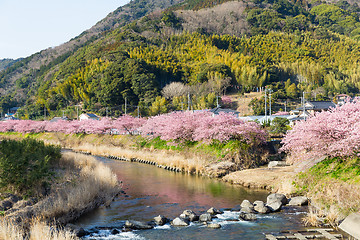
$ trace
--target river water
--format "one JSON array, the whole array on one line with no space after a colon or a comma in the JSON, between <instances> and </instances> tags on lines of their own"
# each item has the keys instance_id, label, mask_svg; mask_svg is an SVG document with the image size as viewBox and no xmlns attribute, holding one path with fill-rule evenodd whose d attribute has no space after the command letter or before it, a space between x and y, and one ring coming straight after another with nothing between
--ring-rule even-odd
<instances>
[{"instance_id":1,"label":"river water","mask_svg":"<svg viewBox=\"0 0 360 240\"><path fill-rule=\"evenodd\" d=\"M149 165L117 161L98 157L104 162L117 174L119 180L123 182L123 189L125 193L119 196L108 208L102 207L82 217L75 224L87 230L96 231L87 239L218 239L264 239L266 233L278 233L283 230L300 230L304 229L301 223L301 219L306 211L306 207L286 207L281 212L264 215L257 215L258 219L254 222L238 221L231 221L238 219L239 212L227 210L237 206L245 199L252 201L259 200L266 201L267 192L250 190L245 188L202 177L171 172ZM186 209L190 209L199 214L205 211L211 207L225 210L224 214L219 215L212 221L221 224L221 229L210 229L201 224L193 223L188 227L171 227L167 225L149 230L144 230L114 234L110 234L112 229L120 230L126 220L150 221L156 216L160 214L172 219L178 216Z\"/></svg>"}]
</instances>

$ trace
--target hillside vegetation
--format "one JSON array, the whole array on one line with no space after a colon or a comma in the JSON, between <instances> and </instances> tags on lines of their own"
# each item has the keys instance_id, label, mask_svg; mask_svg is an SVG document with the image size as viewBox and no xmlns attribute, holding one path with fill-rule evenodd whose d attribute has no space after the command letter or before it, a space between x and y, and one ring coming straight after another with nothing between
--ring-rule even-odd
<instances>
[{"instance_id":1,"label":"hillside vegetation","mask_svg":"<svg viewBox=\"0 0 360 240\"><path fill-rule=\"evenodd\" d=\"M81 106L81 110L113 115L124 113L126 100L128 113L152 115L177 109L202 109L216 106L216 97L228 91L244 93L268 86L274 90L273 99L292 99L298 101L301 92L307 92L306 98L329 99L340 93L355 94L359 92L359 51L358 32L360 33L358 14L360 10L356 3L350 4L345 1L330 4L315 2L294 2L285 0L244 2L240 1L220 1L198 0L179 3L172 1L164 5L145 3L141 1L134 1L111 14L92 29L97 29L101 34L69 52L34 70L28 70L19 75L20 66L24 67L34 60L34 56L17 63L0 74L0 86L10 94L2 94L0 105L3 111L14 105L25 105L20 114L23 118L38 118L44 115L44 107L47 114L58 115L65 109L67 115L75 112L75 105ZM185 92L165 96L162 91L170 82L181 82L186 88ZM116 23L118 16L125 9L132 9L139 14ZM166 7L175 4L165 11L153 10L159 7ZM128 23L133 19L139 18L147 13L146 17ZM74 40L88 35L87 31Z\"/></svg>"}]
</instances>

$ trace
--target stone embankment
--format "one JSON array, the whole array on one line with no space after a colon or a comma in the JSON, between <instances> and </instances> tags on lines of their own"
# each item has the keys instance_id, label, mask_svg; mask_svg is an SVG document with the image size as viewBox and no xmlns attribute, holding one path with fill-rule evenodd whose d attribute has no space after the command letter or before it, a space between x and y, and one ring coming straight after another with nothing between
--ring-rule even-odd
<instances>
[{"instance_id":1,"label":"stone embankment","mask_svg":"<svg viewBox=\"0 0 360 240\"><path fill-rule=\"evenodd\" d=\"M185 170L180 168L172 167L164 165L161 165L153 161L139 159L137 158L127 158L122 156L104 155L102 156L105 157L116 160L130 162L136 162L151 165L158 166L156 167L161 168L165 170L176 172L185 172ZM91 152L81 151L73 151L75 152L84 154L89 155L91 155Z\"/></svg>"}]
</instances>

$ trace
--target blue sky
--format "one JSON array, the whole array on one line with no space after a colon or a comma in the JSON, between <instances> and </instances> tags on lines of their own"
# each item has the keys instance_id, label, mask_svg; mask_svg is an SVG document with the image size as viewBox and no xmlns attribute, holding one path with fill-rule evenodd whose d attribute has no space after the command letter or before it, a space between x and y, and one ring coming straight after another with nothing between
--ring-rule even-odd
<instances>
[{"instance_id":1,"label":"blue sky","mask_svg":"<svg viewBox=\"0 0 360 240\"><path fill-rule=\"evenodd\" d=\"M129 2L129 0L0 0L0 59L5 58L13 58L26 57L41 50L59 45L78 35L95 24L117 8Z\"/></svg>"}]
</instances>

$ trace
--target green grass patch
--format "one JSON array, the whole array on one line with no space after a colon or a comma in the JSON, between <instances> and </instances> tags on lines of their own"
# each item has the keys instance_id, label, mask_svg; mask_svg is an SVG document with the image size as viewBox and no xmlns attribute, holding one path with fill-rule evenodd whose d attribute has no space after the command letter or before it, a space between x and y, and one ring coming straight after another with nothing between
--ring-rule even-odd
<instances>
[{"instance_id":1,"label":"green grass patch","mask_svg":"<svg viewBox=\"0 0 360 240\"><path fill-rule=\"evenodd\" d=\"M334 180L343 182L351 184L360 184L360 158L356 157L346 159L337 157L335 158L329 158L319 163L310 169L306 172L298 174L297 178L294 182L294 186L295 185L299 194L303 194L310 191L314 191L315 185L319 186L319 184L329 182Z\"/></svg>"},{"instance_id":2,"label":"green grass patch","mask_svg":"<svg viewBox=\"0 0 360 240\"><path fill-rule=\"evenodd\" d=\"M214 141L210 143L191 141L169 141L161 140L160 137L150 139L139 137L137 140L137 146L139 149L144 148L152 148L160 150L167 150L182 151L189 150L193 152L202 153L217 157L218 158L223 158L230 154L234 154L241 149L243 150L248 148L248 144L235 140L231 140L226 142Z\"/></svg>"}]
</instances>

